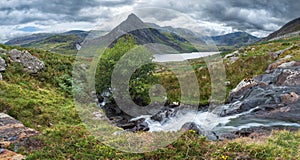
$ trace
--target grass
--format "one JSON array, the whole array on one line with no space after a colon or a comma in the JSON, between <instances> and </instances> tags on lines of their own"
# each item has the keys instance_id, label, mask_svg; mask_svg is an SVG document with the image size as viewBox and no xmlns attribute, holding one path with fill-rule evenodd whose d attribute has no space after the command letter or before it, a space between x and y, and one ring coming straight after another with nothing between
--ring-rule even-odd
<instances>
[{"instance_id":1,"label":"grass","mask_svg":"<svg viewBox=\"0 0 300 160\"><path fill-rule=\"evenodd\" d=\"M205 137L197 135L193 131L189 131L183 134L176 140L165 147L150 152L142 153L129 153L120 151L107 146L96 135L92 135L86 128L76 111L73 99L70 95L70 81L72 66L74 59L72 56L61 55L33 49L28 49L34 55L38 57L45 62L47 68L36 75L30 75L23 73L19 65L9 62L7 70L3 75L4 81L0 81L0 112L5 112L19 120L27 126L36 129L42 133L37 139L43 141L44 145L38 150L34 151L30 151L26 148L19 148L18 152L26 155L28 159L215 159L226 160L238 158L243 159L298 159L300 156L300 132L277 131L273 131L270 137L261 137L256 139L246 138L241 138L216 142L209 141ZM300 43L300 37L289 39L257 44L245 47L244 52L239 58L239 60L232 64L226 60L224 62L226 68L227 80L231 82L227 88L227 92L234 87L244 78L251 77L263 73L268 65L277 59L270 58L269 53ZM202 95L201 102L203 105L207 104L210 93L210 78L205 64L203 60L199 59L190 61L190 63L196 71ZM167 85L170 94L175 98L178 96L178 82L172 72L166 70L156 74L162 75L163 79L162 83ZM130 135L125 134L122 138L115 137L111 141L107 141L110 145L123 144L125 148L130 146L125 137ZM299 47L296 46L280 56L292 55L291 60L300 60L300 56ZM138 133L141 139L145 140L145 142L152 142L150 133ZM99 123L102 130L110 129L106 123ZM185 71L186 67L182 66L179 70ZM7 49L11 49L13 47L0 46ZM180 76L188 76L188 72ZM8 60L7 56L3 57Z\"/></svg>"}]
</instances>

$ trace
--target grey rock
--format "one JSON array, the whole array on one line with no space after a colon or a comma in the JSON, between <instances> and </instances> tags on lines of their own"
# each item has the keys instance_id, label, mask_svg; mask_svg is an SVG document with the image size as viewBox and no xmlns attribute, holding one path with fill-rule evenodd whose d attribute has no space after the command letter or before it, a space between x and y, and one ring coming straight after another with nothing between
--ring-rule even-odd
<instances>
[{"instance_id":1,"label":"grey rock","mask_svg":"<svg viewBox=\"0 0 300 160\"><path fill-rule=\"evenodd\" d=\"M0 80L3 80L2 74L0 72Z\"/></svg>"},{"instance_id":2,"label":"grey rock","mask_svg":"<svg viewBox=\"0 0 300 160\"><path fill-rule=\"evenodd\" d=\"M204 135L204 131L203 130L200 126L193 122L188 122L184 124L181 128L181 130L186 131L193 130L194 131L199 135Z\"/></svg>"},{"instance_id":3,"label":"grey rock","mask_svg":"<svg viewBox=\"0 0 300 160\"><path fill-rule=\"evenodd\" d=\"M0 47L0 55L6 55L7 51L7 50Z\"/></svg>"},{"instance_id":4,"label":"grey rock","mask_svg":"<svg viewBox=\"0 0 300 160\"><path fill-rule=\"evenodd\" d=\"M6 66L7 66L5 61L1 56L0 58L0 71L5 71L6 70Z\"/></svg>"},{"instance_id":5,"label":"grey rock","mask_svg":"<svg viewBox=\"0 0 300 160\"><path fill-rule=\"evenodd\" d=\"M14 49L9 52L9 55L13 62L17 62L23 65L25 71L27 71L29 73L36 73L44 68L45 66L44 62L40 61L37 57L33 56L27 51L20 51L16 49Z\"/></svg>"}]
</instances>

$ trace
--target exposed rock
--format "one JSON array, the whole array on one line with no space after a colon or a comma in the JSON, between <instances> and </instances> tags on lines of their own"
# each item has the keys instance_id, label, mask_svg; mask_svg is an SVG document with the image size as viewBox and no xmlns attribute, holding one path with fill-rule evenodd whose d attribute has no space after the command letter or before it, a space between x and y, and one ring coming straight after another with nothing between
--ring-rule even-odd
<instances>
[{"instance_id":1,"label":"exposed rock","mask_svg":"<svg viewBox=\"0 0 300 160\"><path fill-rule=\"evenodd\" d=\"M231 64L235 62L240 58L238 57L232 57L231 56L230 61Z\"/></svg>"},{"instance_id":2,"label":"exposed rock","mask_svg":"<svg viewBox=\"0 0 300 160\"><path fill-rule=\"evenodd\" d=\"M284 69L281 73L277 78L276 85L281 86L291 86L300 85L300 68L294 68L292 69Z\"/></svg>"},{"instance_id":3,"label":"exposed rock","mask_svg":"<svg viewBox=\"0 0 300 160\"><path fill-rule=\"evenodd\" d=\"M292 61L290 62L283 63L277 67L280 68L287 68L291 67L298 66L300 65L300 62Z\"/></svg>"},{"instance_id":4,"label":"exposed rock","mask_svg":"<svg viewBox=\"0 0 300 160\"><path fill-rule=\"evenodd\" d=\"M145 122L145 118L141 118L141 119L134 120L124 124L117 124L118 127L122 128L127 131L135 132L140 131L148 131L149 129L148 123Z\"/></svg>"},{"instance_id":5,"label":"exposed rock","mask_svg":"<svg viewBox=\"0 0 300 160\"><path fill-rule=\"evenodd\" d=\"M299 129L296 127L289 127L277 126L269 127L259 126L261 127L256 127L244 128L240 130L231 132L232 133L220 133L219 135L220 139L233 139L241 137L247 137L254 138L263 137L268 137L272 132L272 130L285 130L292 131L296 131Z\"/></svg>"},{"instance_id":6,"label":"exposed rock","mask_svg":"<svg viewBox=\"0 0 300 160\"><path fill-rule=\"evenodd\" d=\"M273 58L278 58L280 55L293 48L294 46L293 45L285 49L272 53L271 56L275 57Z\"/></svg>"},{"instance_id":7,"label":"exposed rock","mask_svg":"<svg viewBox=\"0 0 300 160\"><path fill-rule=\"evenodd\" d=\"M3 160L22 160L26 158L26 157L20 154L18 154L14 152L10 151L6 149L1 150L0 148L0 159Z\"/></svg>"},{"instance_id":8,"label":"exposed rock","mask_svg":"<svg viewBox=\"0 0 300 160\"><path fill-rule=\"evenodd\" d=\"M1 56L0 58L0 71L5 71L6 70L6 66L7 66L5 61Z\"/></svg>"},{"instance_id":9,"label":"exposed rock","mask_svg":"<svg viewBox=\"0 0 300 160\"><path fill-rule=\"evenodd\" d=\"M7 51L7 50L0 47L0 55L6 55Z\"/></svg>"},{"instance_id":10,"label":"exposed rock","mask_svg":"<svg viewBox=\"0 0 300 160\"><path fill-rule=\"evenodd\" d=\"M160 111L156 114L151 117L152 120L157 121L161 123L163 123L170 118L175 116L177 111L175 108L169 108L168 107L164 108L164 109Z\"/></svg>"},{"instance_id":11,"label":"exposed rock","mask_svg":"<svg viewBox=\"0 0 300 160\"><path fill-rule=\"evenodd\" d=\"M14 148L17 149L21 146L23 146L30 150L38 147L41 146L41 142L35 141L31 139L30 138L30 137L35 136L39 134L37 131L26 127L21 123L15 119L6 114L2 113L0 113L0 141L1 147L5 147L6 146L2 144L8 144L8 145L12 144L16 147Z\"/></svg>"},{"instance_id":12,"label":"exposed rock","mask_svg":"<svg viewBox=\"0 0 300 160\"><path fill-rule=\"evenodd\" d=\"M20 63L22 65L23 65L25 71L27 71L29 73L36 73L44 68L45 66L44 62L40 61L39 59L34 56L33 56L27 51L20 51L16 49L14 49L9 52L9 55L12 60L12 61Z\"/></svg>"},{"instance_id":13,"label":"exposed rock","mask_svg":"<svg viewBox=\"0 0 300 160\"><path fill-rule=\"evenodd\" d=\"M0 80L3 80L2 74L0 72Z\"/></svg>"},{"instance_id":14,"label":"exposed rock","mask_svg":"<svg viewBox=\"0 0 300 160\"><path fill-rule=\"evenodd\" d=\"M281 101L284 103L293 103L299 100L299 98L300 98L298 94L294 92L290 92L292 93L286 94L281 95Z\"/></svg>"},{"instance_id":15,"label":"exposed rock","mask_svg":"<svg viewBox=\"0 0 300 160\"><path fill-rule=\"evenodd\" d=\"M269 65L266 71L266 73L268 73L272 72L272 71L280 66L282 67L279 68L287 68L283 66L285 65L282 66L281 65L286 63L290 61L288 60L293 56L288 55L285 57L280 59ZM293 64L293 66L296 66L296 64Z\"/></svg>"},{"instance_id":16,"label":"exposed rock","mask_svg":"<svg viewBox=\"0 0 300 160\"><path fill-rule=\"evenodd\" d=\"M189 123L185 123L181 128L182 131L187 131L191 130L195 131L198 135L203 135L204 133L202 132L204 132L202 128L200 126L193 122L187 122Z\"/></svg>"}]
</instances>

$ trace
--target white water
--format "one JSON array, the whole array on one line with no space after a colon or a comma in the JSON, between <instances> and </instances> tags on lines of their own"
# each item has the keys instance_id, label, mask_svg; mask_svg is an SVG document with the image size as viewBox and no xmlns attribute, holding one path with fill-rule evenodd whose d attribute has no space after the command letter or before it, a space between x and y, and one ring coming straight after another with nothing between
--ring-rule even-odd
<instances>
[{"instance_id":1,"label":"white water","mask_svg":"<svg viewBox=\"0 0 300 160\"><path fill-rule=\"evenodd\" d=\"M147 123L148 123L150 130L149 129L150 132L159 131L176 131L180 130L182 126L186 123L191 122L193 122L200 126L204 131L226 130L228 131L239 130L243 128L248 128L253 127L264 126L268 127L273 126L289 126L300 127L300 125L296 123L285 122L279 121L263 120L259 120L262 122L253 121L249 120L248 122L243 124L233 125L228 124L232 120L244 115L248 114L257 109L257 107L248 111L238 114L230 116L225 117L221 117L213 113L209 112L205 112L187 111L177 112L176 116L168 119L163 122L165 123L161 123L157 121L154 121L150 119L151 115L145 115L132 119L134 120L142 118L145 118ZM223 105L224 108L228 107L227 105Z\"/></svg>"},{"instance_id":2,"label":"white water","mask_svg":"<svg viewBox=\"0 0 300 160\"><path fill-rule=\"evenodd\" d=\"M194 53L189 53L173 54L154 54L154 60L152 61L157 62L162 62L181 61L189 59L193 59L202 57L206 57L212 55L218 54L221 52L192 52Z\"/></svg>"}]
</instances>

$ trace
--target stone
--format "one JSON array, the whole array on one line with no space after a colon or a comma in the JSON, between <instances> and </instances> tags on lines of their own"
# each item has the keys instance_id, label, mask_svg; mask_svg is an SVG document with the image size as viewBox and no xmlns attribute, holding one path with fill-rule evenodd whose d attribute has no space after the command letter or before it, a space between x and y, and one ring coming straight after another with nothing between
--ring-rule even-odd
<instances>
[{"instance_id":1,"label":"stone","mask_svg":"<svg viewBox=\"0 0 300 160\"><path fill-rule=\"evenodd\" d=\"M161 123L163 123L170 118L175 116L177 111L175 108L169 108L167 107L163 109L156 114L151 117L151 120L157 121Z\"/></svg>"},{"instance_id":2,"label":"stone","mask_svg":"<svg viewBox=\"0 0 300 160\"><path fill-rule=\"evenodd\" d=\"M5 145L11 144L15 146L15 148L17 148L21 146L26 146L27 149L32 148L39 147L41 143L39 142L32 142L35 140L30 139L31 137L39 135L39 132L33 129L25 127L23 124L10 116L6 114L2 113L0 113L0 141L1 147L5 147ZM39 145L29 145L32 143L36 143L34 144L40 143Z\"/></svg>"},{"instance_id":3,"label":"stone","mask_svg":"<svg viewBox=\"0 0 300 160\"><path fill-rule=\"evenodd\" d=\"M3 149L0 153L0 159L3 160L24 160L26 157L20 154L18 154L14 152L10 151L6 149Z\"/></svg>"},{"instance_id":4,"label":"stone","mask_svg":"<svg viewBox=\"0 0 300 160\"><path fill-rule=\"evenodd\" d=\"M289 55L288 55L285 57L280 59L269 65L266 71L266 73L268 73L272 72L272 71L280 66L282 67L285 65L281 66L281 65L287 63L289 63L289 59L292 57ZM293 65L297 66L296 65L295 62ZM284 68L286 68L285 66Z\"/></svg>"},{"instance_id":5,"label":"stone","mask_svg":"<svg viewBox=\"0 0 300 160\"><path fill-rule=\"evenodd\" d=\"M289 50L293 48L294 46L293 45L285 49L272 53L271 56L274 56L272 57L277 58L284 53Z\"/></svg>"},{"instance_id":6,"label":"stone","mask_svg":"<svg viewBox=\"0 0 300 160\"><path fill-rule=\"evenodd\" d=\"M7 50L0 47L0 55L6 55L7 51Z\"/></svg>"},{"instance_id":7,"label":"stone","mask_svg":"<svg viewBox=\"0 0 300 160\"><path fill-rule=\"evenodd\" d=\"M240 58L238 57L232 57L231 56L230 61L231 64L235 62Z\"/></svg>"},{"instance_id":8,"label":"stone","mask_svg":"<svg viewBox=\"0 0 300 160\"><path fill-rule=\"evenodd\" d=\"M191 130L194 131L199 135L203 135L204 133L203 134L203 129L201 129L201 127L194 122L189 122L185 123L181 128L181 131L185 131L183 132Z\"/></svg>"},{"instance_id":9,"label":"stone","mask_svg":"<svg viewBox=\"0 0 300 160\"><path fill-rule=\"evenodd\" d=\"M14 49L9 52L9 55L12 61L15 62L19 63L25 68L23 69L29 73L36 73L41 70L45 68L45 64L36 57L32 55L27 51L20 51L16 49Z\"/></svg>"},{"instance_id":10,"label":"stone","mask_svg":"<svg viewBox=\"0 0 300 160\"><path fill-rule=\"evenodd\" d=\"M293 103L298 101L300 97L297 93L293 92L292 92L288 94L282 94L281 97L280 96L282 102L285 103Z\"/></svg>"},{"instance_id":11,"label":"stone","mask_svg":"<svg viewBox=\"0 0 300 160\"><path fill-rule=\"evenodd\" d=\"M276 85L281 86L293 86L300 85L300 68L296 68L292 69L287 69L283 70L279 76L277 77L277 81L275 83Z\"/></svg>"},{"instance_id":12,"label":"stone","mask_svg":"<svg viewBox=\"0 0 300 160\"><path fill-rule=\"evenodd\" d=\"M0 80L3 80L2 74L0 72Z\"/></svg>"},{"instance_id":13,"label":"stone","mask_svg":"<svg viewBox=\"0 0 300 160\"><path fill-rule=\"evenodd\" d=\"M1 56L0 58L0 71L5 71L6 70L6 66L7 66L5 61Z\"/></svg>"}]
</instances>

